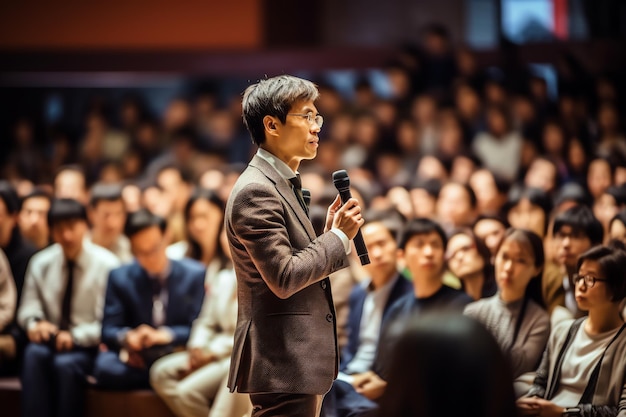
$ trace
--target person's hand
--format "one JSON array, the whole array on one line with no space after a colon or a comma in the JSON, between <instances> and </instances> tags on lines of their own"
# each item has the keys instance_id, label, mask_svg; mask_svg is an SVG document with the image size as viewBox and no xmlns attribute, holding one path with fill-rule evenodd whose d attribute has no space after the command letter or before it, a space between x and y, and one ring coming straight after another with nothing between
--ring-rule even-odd
<instances>
[{"instance_id":1,"label":"person's hand","mask_svg":"<svg viewBox=\"0 0 626 417\"><path fill-rule=\"evenodd\" d=\"M136 328L128 331L125 337L125 346L128 350L137 352L149 346L145 346L145 341L148 333L154 330L153 328L145 324L142 324Z\"/></svg>"},{"instance_id":2,"label":"person's hand","mask_svg":"<svg viewBox=\"0 0 626 417\"><path fill-rule=\"evenodd\" d=\"M334 200L328 208L327 213L324 232L326 232L330 230L333 226L333 222L335 214L337 211L341 206L341 200L339 195L338 193Z\"/></svg>"},{"instance_id":3,"label":"person's hand","mask_svg":"<svg viewBox=\"0 0 626 417\"><path fill-rule=\"evenodd\" d=\"M143 348L149 348L158 345L165 345L171 342L173 338L173 334L165 329L155 329L146 325L147 329L143 330Z\"/></svg>"},{"instance_id":4,"label":"person's hand","mask_svg":"<svg viewBox=\"0 0 626 417\"><path fill-rule=\"evenodd\" d=\"M355 389L355 390L363 385L370 377L370 373L368 370L368 372L352 374L350 375L352 380L352 385Z\"/></svg>"},{"instance_id":5,"label":"person's hand","mask_svg":"<svg viewBox=\"0 0 626 417\"><path fill-rule=\"evenodd\" d=\"M561 417L563 413L564 408L544 399L536 397L519 398L516 403L520 415L527 416L552 417Z\"/></svg>"},{"instance_id":6,"label":"person's hand","mask_svg":"<svg viewBox=\"0 0 626 417\"><path fill-rule=\"evenodd\" d=\"M56 334L58 331L58 327L55 325L45 320L42 320L37 322L34 326L28 330L28 337L30 341L36 343L40 343L47 342L51 336Z\"/></svg>"},{"instance_id":7,"label":"person's hand","mask_svg":"<svg viewBox=\"0 0 626 417\"><path fill-rule=\"evenodd\" d=\"M373 401L376 400L382 396L386 387L387 383L375 373L370 371L362 375L365 377L360 381L360 385L355 388L357 393L358 393Z\"/></svg>"},{"instance_id":8,"label":"person's hand","mask_svg":"<svg viewBox=\"0 0 626 417\"><path fill-rule=\"evenodd\" d=\"M68 331L62 330L64 331L59 331L56 335L56 350L59 352L63 352L70 351L73 347L73 339L71 333Z\"/></svg>"},{"instance_id":9,"label":"person's hand","mask_svg":"<svg viewBox=\"0 0 626 417\"><path fill-rule=\"evenodd\" d=\"M196 347L189 349L189 367L191 371L193 371L215 360L215 356L209 351L205 349Z\"/></svg>"},{"instance_id":10,"label":"person's hand","mask_svg":"<svg viewBox=\"0 0 626 417\"><path fill-rule=\"evenodd\" d=\"M328 217L332 217L331 221L332 227L339 229L351 240L355 237L361 226L363 225L364 221L361 214L361 208L357 200L353 198L348 199L344 205L337 209L334 208L339 197L339 195L328 209L327 225L329 220Z\"/></svg>"}]
</instances>

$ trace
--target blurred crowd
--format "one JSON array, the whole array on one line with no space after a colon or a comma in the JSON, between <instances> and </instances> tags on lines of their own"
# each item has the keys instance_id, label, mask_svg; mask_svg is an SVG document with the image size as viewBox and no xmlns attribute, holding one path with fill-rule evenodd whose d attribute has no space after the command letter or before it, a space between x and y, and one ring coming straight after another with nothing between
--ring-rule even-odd
<instances>
[{"instance_id":1,"label":"blurred crowd","mask_svg":"<svg viewBox=\"0 0 626 417\"><path fill-rule=\"evenodd\" d=\"M337 193L330 180L334 170L347 169L353 191L372 220L363 229L373 266L363 268L357 263L331 277L337 312L340 347L358 352L359 340L350 341L351 296L356 288L377 289L402 270L402 278L415 283L403 289L411 301L430 285L421 266L410 260L425 256L436 266L435 280L465 294L458 307L504 292L498 278L498 260L520 249L537 270L528 269L517 302L532 279L539 277L532 307L523 307L537 322L523 324L516 309L506 330L496 324L484 304L466 309L466 314L486 322L513 362L517 397L538 385L530 374L538 368L551 331L564 321L584 315L573 297L574 286L598 287L578 258L596 260L606 256L586 252L596 247L619 252L626 241L626 138L623 124L625 93L616 77L588 72L573 56L563 55L556 66L556 96L548 81L511 56L501 67L481 67L472 49L453 46L445 29L435 25L426 30L421 44L400 46L392 60L381 64L391 94L381 95L368 77L362 76L348 95L320 75L318 109L324 119L318 156L301 164L302 185L311 192L310 215L319 232L328 206ZM248 408L247 400L228 394L224 384L236 316L235 279L223 239L224 206L233 185L255 150L242 123L240 95L223 100L211 93L172 100L160 117L151 117L140 97L128 97L115 111L115 117L96 101L88 110L82 135L76 139L52 126L36 129L41 122L24 117L14 123L0 183L0 246L6 255L0 286L0 365L6 374L22 372L24 407L34 407L32 398L51 395L44 408L62 410L77 391L57 393L44 382L61 380L66 386L81 387L77 379L89 377L92 384L115 389L154 388L177 415L228 415L241 416ZM94 282L83 289L80 314L62 328L64 284L71 252L92 251L98 262L85 262L79 275ZM349 369L350 360L342 357L345 374L364 374L371 390L346 377L359 395L378 404L390 374L380 371L374 379L371 345L368 366ZM174 274L188 280L188 293L155 289L149 284ZM51 352L73 352L76 344L85 356L70 358L80 365L56 379L68 363L51 359ZM414 236L421 238L433 253L408 256ZM372 226L377 221L391 232L386 253ZM127 288L125 282L135 273L147 275L144 288ZM175 317L159 302L163 298L185 310ZM622 283L610 284L621 310L624 291ZM542 330L528 345L517 333L533 330ZM561 395L566 404L584 383ZM11 303L1 300L8 287L14 287ZM385 255L391 258L391 271L379 267ZM344 398L334 385L333 397L339 405ZM356 400L366 414L376 407ZM588 401L614 401L615 394L608 395ZM58 338L62 331L70 331L75 339ZM204 298L190 299L199 287ZM596 279L610 271L593 271ZM527 234L521 237L511 231L521 229ZM545 358L541 370L553 365ZM74 334L78 325L88 332ZM607 279L623 280L623 273ZM210 366L205 375L196 370ZM518 359L526 351L532 358ZM37 351L33 344L48 346Z\"/></svg>"}]
</instances>

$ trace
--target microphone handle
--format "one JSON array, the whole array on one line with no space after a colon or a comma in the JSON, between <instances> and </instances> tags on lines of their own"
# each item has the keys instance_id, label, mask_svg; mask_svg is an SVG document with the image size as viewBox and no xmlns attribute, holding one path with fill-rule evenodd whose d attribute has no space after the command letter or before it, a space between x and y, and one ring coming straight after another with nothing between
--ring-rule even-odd
<instances>
[{"instance_id":1,"label":"microphone handle","mask_svg":"<svg viewBox=\"0 0 626 417\"><path fill-rule=\"evenodd\" d=\"M359 229L353 240L359 259L362 265L366 265L370 263L370 260L368 255L367 248L364 242L360 229ZM349 188L338 190L340 195L341 201L343 205L351 196Z\"/></svg>"}]
</instances>

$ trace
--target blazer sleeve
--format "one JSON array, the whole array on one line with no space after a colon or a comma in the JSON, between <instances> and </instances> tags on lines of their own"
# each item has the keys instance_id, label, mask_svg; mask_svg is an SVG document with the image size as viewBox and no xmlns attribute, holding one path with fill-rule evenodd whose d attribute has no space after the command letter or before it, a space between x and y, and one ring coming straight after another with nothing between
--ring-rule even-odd
<instances>
[{"instance_id":1,"label":"blazer sleeve","mask_svg":"<svg viewBox=\"0 0 626 417\"><path fill-rule=\"evenodd\" d=\"M7 325L11 323L14 317L17 299L16 287L9 263L3 251L0 250L0 331L2 331Z\"/></svg>"},{"instance_id":2,"label":"blazer sleeve","mask_svg":"<svg viewBox=\"0 0 626 417\"><path fill-rule=\"evenodd\" d=\"M123 336L130 328L125 323L123 296L124 291L119 282L125 278L125 276L120 276L119 268L110 272L107 282L104 309L102 321L102 335L101 340L109 349L119 350L122 346L123 340Z\"/></svg>"},{"instance_id":3,"label":"blazer sleeve","mask_svg":"<svg viewBox=\"0 0 626 417\"><path fill-rule=\"evenodd\" d=\"M230 219L233 232L250 255L256 268L269 288L277 297L285 299L334 272L349 265L342 241L335 233L329 231L321 235L302 248L293 247L286 219L286 207L282 204L280 196L272 185L255 183L246 186L234 197Z\"/></svg>"},{"instance_id":4,"label":"blazer sleeve","mask_svg":"<svg viewBox=\"0 0 626 417\"><path fill-rule=\"evenodd\" d=\"M182 298L178 299L171 298L174 294L170 292L170 299L167 303L178 303L185 308L184 316L184 320L166 326L173 334L173 339L171 343L175 346L184 346L188 343L190 336L192 323L196 320L202 308L205 292L204 287L205 273L205 269L201 268L190 268L185 271L184 277L185 285L181 288L179 288L181 292L176 291L176 296Z\"/></svg>"}]
</instances>

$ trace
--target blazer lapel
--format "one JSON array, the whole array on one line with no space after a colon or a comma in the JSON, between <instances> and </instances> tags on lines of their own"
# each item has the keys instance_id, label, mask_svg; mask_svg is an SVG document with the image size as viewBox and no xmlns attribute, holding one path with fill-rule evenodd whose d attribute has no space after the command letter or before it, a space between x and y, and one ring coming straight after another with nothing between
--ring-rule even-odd
<instances>
[{"instance_id":1,"label":"blazer lapel","mask_svg":"<svg viewBox=\"0 0 626 417\"><path fill-rule=\"evenodd\" d=\"M266 161L256 155L251 159L250 166L254 167L260 170L262 174L266 176L275 186L277 191L290 207L309 236L312 241L317 237L310 220L298 201L291 187L287 181L281 177L279 173Z\"/></svg>"}]
</instances>

